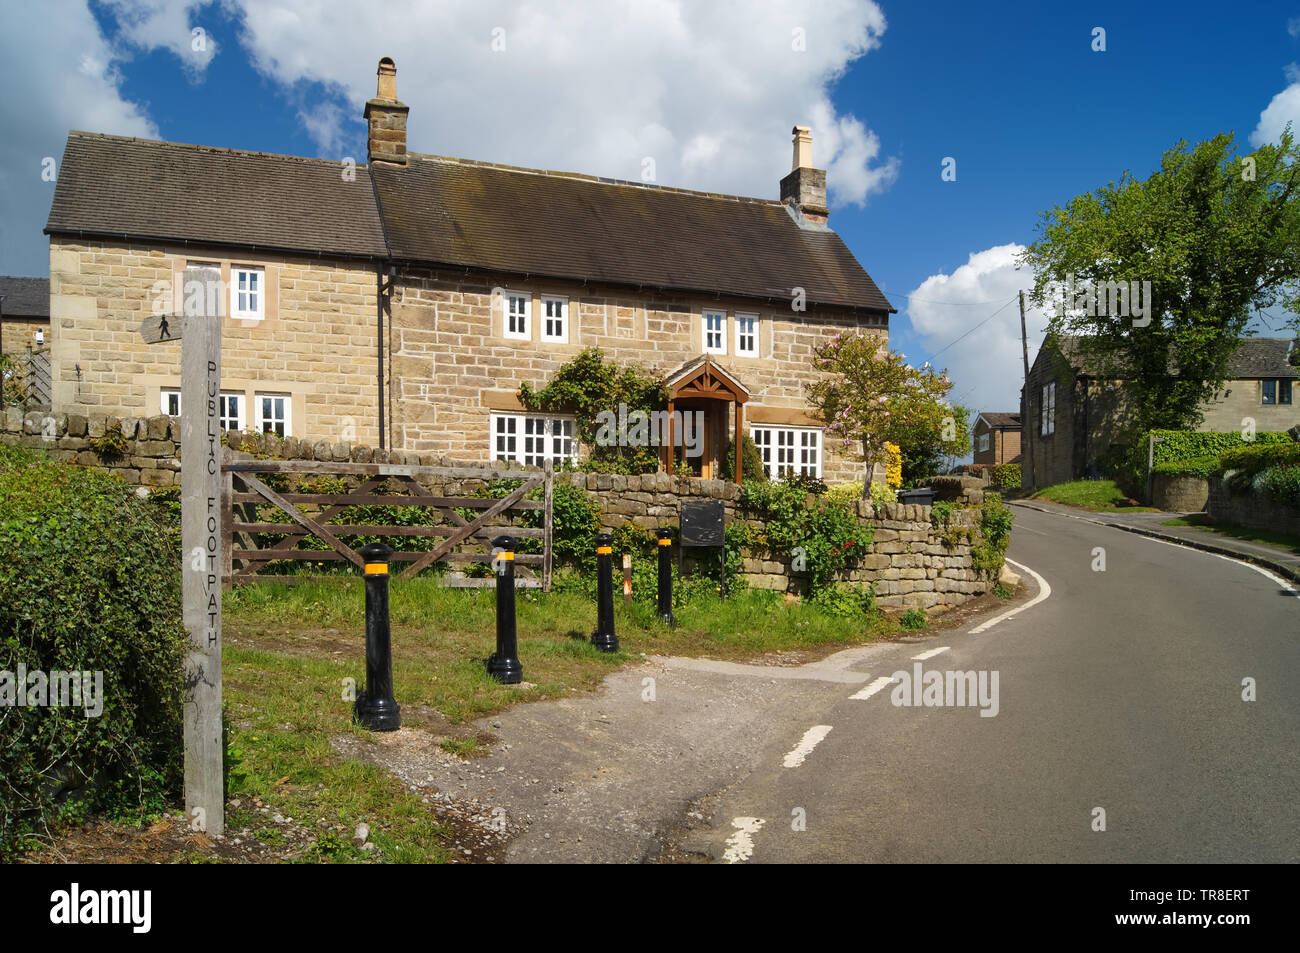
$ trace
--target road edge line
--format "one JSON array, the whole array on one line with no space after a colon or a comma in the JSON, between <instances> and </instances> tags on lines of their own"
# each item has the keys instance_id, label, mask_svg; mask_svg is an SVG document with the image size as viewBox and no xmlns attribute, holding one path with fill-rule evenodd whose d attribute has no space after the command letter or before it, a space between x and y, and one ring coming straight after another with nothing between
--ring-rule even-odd
<instances>
[{"instance_id":1,"label":"road edge line","mask_svg":"<svg viewBox=\"0 0 1300 953\"><path fill-rule=\"evenodd\" d=\"M981 634L1000 622L1013 617L1025 610L1047 599L1051 594L1051 587L1044 577L1028 566L1007 558L1005 562L1031 575L1036 581L1039 587L1039 592L1034 598L1023 604L1015 607L981 624L967 633L969 635Z\"/></svg>"}]
</instances>

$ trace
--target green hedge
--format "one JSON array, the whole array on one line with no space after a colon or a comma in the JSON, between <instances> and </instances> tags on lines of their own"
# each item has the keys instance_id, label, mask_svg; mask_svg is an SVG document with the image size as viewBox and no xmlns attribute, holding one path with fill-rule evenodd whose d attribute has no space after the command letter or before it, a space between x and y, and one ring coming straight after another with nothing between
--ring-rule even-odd
<instances>
[{"instance_id":1,"label":"green hedge","mask_svg":"<svg viewBox=\"0 0 1300 953\"><path fill-rule=\"evenodd\" d=\"M1225 432L1206 432L1156 429L1138 434L1133 444L1127 447L1122 454L1108 462L1107 474L1117 481L1126 492L1132 495L1139 495L1144 492L1146 476L1149 439L1153 435L1159 439L1154 448L1154 464L1169 464L1220 456L1231 450L1275 444L1289 444L1294 443L1286 433L1261 431L1255 434L1253 441L1245 439L1239 431Z\"/></svg>"},{"instance_id":2,"label":"green hedge","mask_svg":"<svg viewBox=\"0 0 1300 953\"><path fill-rule=\"evenodd\" d=\"M141 498L120 479L100 472L41 461L13 467L14 455L7 454L0 477L0 665L15 703L0 712L0 857L20 848L25 835L60 817L76 817L93 808L133 816L160 810L179 792L182 766L181 723L183 664L187 642L181 615L180 553L163 509ZM102 672L101 713L87 718L88 707L49 707L20 704L13 681L20 664L31 672ZM30 702L36 686L29 682L21 701Z\"/></svg>"},{"instance_id":3,"label":"green hedge","mask_svg":"<svg viewBox=\"0 0 1300 953\"><path fill-rule=\"evenodd\" d=\"M1208 478L1220 469L1220 457L1212 455L1187 459L1181 461L1160 463L1153 466L1153 473L1175 476L1192 476L1204 478Z\"/></svg>"},{"instance_id":4,"label":"green hedge","mask_svg":"<svg viewBox=\"0 0 1300 953\"><path fill-rule=\"evenodd\" d=\"M1000 490L1011 489L1019 489L1022 485L1022 469L1020 464L1008 463L992 467L990 486Z\"/></svg>"}]
</instances>

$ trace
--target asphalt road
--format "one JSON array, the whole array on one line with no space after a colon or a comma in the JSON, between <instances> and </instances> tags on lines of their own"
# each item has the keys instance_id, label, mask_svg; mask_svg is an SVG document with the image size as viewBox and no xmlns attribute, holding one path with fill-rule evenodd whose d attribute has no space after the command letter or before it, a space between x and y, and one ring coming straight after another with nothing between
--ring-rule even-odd
<instances>
[{"instance_id":1,"label":"asphalt road","mask_svg":"<svg viewBox=\"0 0 1300 953\"><path fill-rule=\"evenodd\" d=\"M1051 589L1045 599L977 634L968 627L921 644L894 645L850 667L870 683L899 671L914 672L913 655L947 647L921 664L923 671L971 671L997 674L997 715L984 718L979 706L895 706L892 683L861 699L865 684L821 687L769 720L748 774L736 780L712 802L708 822L679 836L680 848L715 860L758 862L1296 862L1300 856L1300 597L1283 582L1241 563L1075 519L1018 508L1010 557L1040 574ZM1255 701L1243 700L1243 679L1255 679Z\"/></svg>"}]
</instances>

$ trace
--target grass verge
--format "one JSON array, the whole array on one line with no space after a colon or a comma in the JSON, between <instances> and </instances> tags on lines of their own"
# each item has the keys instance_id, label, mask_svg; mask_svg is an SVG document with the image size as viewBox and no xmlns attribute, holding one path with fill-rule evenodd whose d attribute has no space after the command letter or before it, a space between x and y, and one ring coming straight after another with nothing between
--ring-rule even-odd
<instances>
[{"instance_id":1,"label":"grass verge","mask_svg":"<svg viewBox=\"0 0 1300 953\"><path fill-rule=\"evenodd\" d=\"M1143 506L1125 495L1113 480L1080 480L1041 488L1030 498L1046 500L1093 511L1157 512L1154 507Z\"/></svg>"},{"instance_id":2,"label":"grass verge","mask_svg":"<svg viewBox=\"0 0 1300 953\"><path fill-rule=\"evenodd\" d=\"M427 804L382 769L338 754L329 740L342 734L371 737L351 723L352 703L344 698L345 678L364 683L364 589L360 578L334 581L242 587L226 595L224 673L229 735L228 750L229 796L242 804L259 803L282 815L309 820L321 830L304 860L347 862L372 859L349 842L351 828L361 819L369 823L382 860L392 862L439 862L448 860L449 829L440 825ZM486 675L484 662L495 646L495 592L445 589L435 579L393 580L390 595L395 695L403 710L403 725L428 731L431 743L464 759L481 755L492 738L477 737L462 724L524 700L555 698L596 688L606 675L644 653L745 659L773 651L821 653L890 636L902 631L896 619L874 613L838 617L811 604L789 603L778 593L750 589L724 601L706 596L675 609L678 626L671 628L656 618L653 603L616 601L615 616L622 651L605 655L587 641L595 622L595 604L581 593L519 590L517 605L519 653L530 688L500 685ZM246 809L233 809L228 819L228 833L257 836L258 819Z\"/></svg>"}]
</instances>

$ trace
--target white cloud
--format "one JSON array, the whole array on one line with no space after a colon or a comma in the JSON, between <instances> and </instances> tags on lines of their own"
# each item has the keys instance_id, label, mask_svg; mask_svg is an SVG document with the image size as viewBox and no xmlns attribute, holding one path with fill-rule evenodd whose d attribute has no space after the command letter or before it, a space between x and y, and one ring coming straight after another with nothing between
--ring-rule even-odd
<instances>
[{"instance_id":1,"label":"white cloud","mask_svg":"<svg viewBox=\"0 0 1300 953\"><path fill-rule=\"evenodd\" d=\"M363 103L375 94L375 70L380 55L397 59L399 97L411 106L407 145L416 151L641 180L650 158L659 184L776 198L780 180L790 169L792 125L812 125L814 164L827 169L831 204L861 203L895 179L899 160L883 156L879 138L861 117L836 112L828 90L854 61L879 45L887 23L878 5L864 0L754 0L748 3L689 3L678 0L574 0L564 5L513 0L394 0L380 8L347 0L108 0L100 7L116 26L106 41L84 1L56 0L47 4L0 3L0 76L8 93L0 107L0 272L41 274L47 266L47 245L39 230L46 219L54 185L39 182L40 158L61 155L68 129L158 137L144 107L123 99L118 68L133 55L163 49L175 54L191 81L200 81L219 50L232 56L236 37L213 35L218 12L241 23L237 40L255 68L293 109L322 156L365 158ZM504 50L493 51L494 29L503 30Z\"/></svg>"},{"instance_id":2,"label":"white cloud","mask_svg":"<svg viewBox=\"0 0 1300 953\"><path fill-rule=\"evenodd\" d=\"M1261 112L1259 122L1250 136L1250 143L1257 148L1266 143L1276 143L1287 124L1291 123L1294 131L1300 133L1300 71L1294 63L1287 67L1287 77L1291 84L1274 96L1266 108Z\"/></svg>"},{"instance_id":3,"label":"white cloud","mask_svg":"<svg viewBox=\"0 0 1300 953\"><path fill-rule=\"evenodd\" d=\"M290 0L224 1L243 12L242 42L259 72L289 90L317 82L340 91L350 137L363 145L362 106L374 93L378 57L391 55L398 65L397 96L409 105L408 149L640 180L645 157L653 158L657 181L666 185L776 197L780 178L790 170L792 125L813 126L815 164L827 169L832 202L860 203L897 176L897 159L881 160L881 141L859 118L835 113L827 88L857 58L879 45L886 21L877 5L859 0L734 4L591 0L560 4L486 0L432 4L411 0L387 5L383 16L350 0L321 0L306 10ZM325 119L307 126L324 156L340 148L341 130ZM804 30L804 51L796 51L795 28ZM504 43L504 50L492 50L495 29Z\"/></svg>"},{"instance_id":4,"label":"white cloud","mask_svg":"<svg viewBox=\"0 0 1300 953\"><path fill-rule=\"evenodd\" d=\"M970 254L968 262L948 274L933 274L908 295L907 314L915 333L919 335L931 353L944 349L933 358L936 367L947 367L954 384L952 399L977 411L1017 412L1024 371L1017 294L1022 288L1028 292L1033 286L1033 272L1015 265L1025 246L1012 243ZM1048 321L1046 314L1027 306L1026 321L1031 365Z\"/></svg>"},{"instance_id":5,"label":"white cloud","mask_svg":"<svg viewBox=\"0 0 1300 953\"><path fill-rule=\"evenodd\" d=\"M41 231L48 216L55 183L42 181L42 161L48 156L60 163L68 130L76 129L155 138L159 131L138 105L122 99L115 53L102 38L98 26L84 4L64 1L44 4L0 3L0 87L7 91L0 99L0 248L0 274L44 275L48 268L48 240Z\"/></svg>"},{"instance_id":6,"label":"white cloud","mask_svg":"<svg viewBox=\"0 0 1300 953\"><path fill-rule=\"evenodd\" d=\"M107 5L119 27L118 40L127 45L147 51L159 48L168 50L177 56L191 81L199 81L218 50L218 42L204 22L200 8L211 6L212 0L107 0Z\"/></svg>"}]
</instances>

